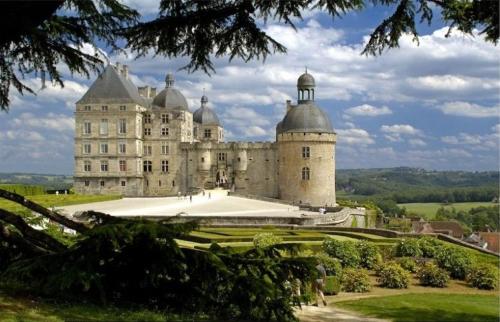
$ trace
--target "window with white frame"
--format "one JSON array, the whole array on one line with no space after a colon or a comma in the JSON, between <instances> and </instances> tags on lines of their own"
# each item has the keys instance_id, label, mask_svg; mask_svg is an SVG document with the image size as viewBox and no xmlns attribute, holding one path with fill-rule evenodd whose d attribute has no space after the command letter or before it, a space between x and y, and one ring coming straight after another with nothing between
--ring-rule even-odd
<instances>
[{"instance_id":1,"label":"window with white frame","mask_svg":"<svg viewBox=\"0 0 500 322\"><path fill-rule=\"evenodd\" d=\"M119 171L123 171L121 172L127 171L127 167L126 160L119 160Z\"/></svg>"},{"instance_id":2,"label":"window with white frame","mask_svg":"<svg viewBox=\"0 0 500 322\"><path fill-rule=\"evenodd\" d=\"M151 156L152 154L152 146L150 145L144 145L143 148L143 155L147 156Z\"/></svg>"},{"instance_id":3,"label":"window with white frame","mask_svg":"<svg viewBox=\"0 0 500 322\"><path fill-rule=\"evenodd\" d=\"M168 155L169 153L169 145L167 144L162 144L161 149L161 154L164 155Z\"/></svg>"},{"instance_id":4,"label":"window with white frame","mask_svg":"<svg viewBox=\"0 0 500 322\"><path fill-rule=\"evenodd\" d=\"M104 160L103 159L100 163L100 166L101 172L108 172L109 167L108 165L108 161Z\"/></svg>"},{"instance_id":5,"label":"window with white frame","mask_svg":"<svg viewBox=\"0 0 500 322\"><path fill-rule=\"evenodd\" d=\"M169 114L162 114L161 117L161 123L164 124L168 124L169 122Z\"/></svg>"},{"instance_id":6,"label":"window with white frame","mask_svg":"<svg viewBox=\"0 0 500 322\"><path fill-rule=\"evenodd\" d=\"M119 143L118 148L118 152L121 154L126 154L126 143Z\"/></svg>"},{"instance_id":7,"label":"window with white frame","mask_svg":"<svg viewBox=\"0 0 500 322\"><path fill-rule=\"evenodd\" d=\"M100 126L100 135L108 135L108 120L106 119L101 119Z\"/></svg>"},{"instance_id":8,"label":"window with white frame","mask_svg":"<svg viewBox=\"0 0 500 322\"><path fill-rule=\"evenodd\" d=\"M108 144L106 143L100 143L100 153L103 154L107 154L108 152Z\"/></svg>"},{"instance_id":9,"label":"window with white frame","mask_svg":"<svg viewBox=\"0 0 500 322\"><path fill-rule=\"evenodd\" d=\"M163 127L161 129L161 136L168 136L169 134L169 128Z\"/></svg>"},{"instance_id":10,"label":"window with white frame","mask_svg":"<svg viewBox=\"0 0 500 322\"><path fill-rule=\"evenodd\" d=\"M205 129L204 132L204 138L211 138L211 129Z\"/></svg>"},{"instance_id":11,"label":"window with white frame","mask_svg":"<svg viewBox=\"0 0 500 322\"><path fill-rule=\"evenodd\" d=\"M84 171L86 172L90 172L91 170L91 161L84 161Z\"/></svg>"},{"instance_id":12,"label":"window with white frame","mask_svg":"<svg viewBox=\"0 0 500 322\"><path fill-rule=\"evenodd\" d=\"M152 161L147 160L143 162L143 171L146 172L152 172Z\"/></svg>"},{"instance_id":13,"label":"window with white frame","mask_svg":"<svg viewBox=\"0 0 500 322\"><path fill-rule=\"evenodd\" d=\"M152 121L151 114L145 114L144 117L144 124L151 124L151 119Z\"/></svg>"},{"instance_id":14,"label":"window with white frame","mask_svg":"<svg viewBox=\"0 0 500 322\"><path fill-rule=\"evenodd\" d=\"M83 154L90 154L91 152L91 144L89 143L84 143L83 146Z\"/></svg>"},{"instance_id":15,"label":"window with white frame","mask_svg":"<svg viewBox=\"0 0 500 322\"><path fill-rule=\"evenodd\" d=\"M162 160L161 163L161 171L164 173L168 173L169 169L169 164L168 160Z\"/></svg>"},{"instance_id":16,"label":"window with white frame","mask_svg":"<svg viewBox=\"0 0 500 322\"><path fill-rule=\"evenodd\" d=\"M84 121L83 126L83 133L84 135L88 135L91 134L91 122L89 121Z\"/></svg>"},{"instance_id":17,"label":"window with white frame","mask_svg":"<svg viewBox=\"0 0 500 322\"><path fill-rule=\"evenodd\" d=\"M126 134L127 130L127 120L125 119L121 119L119 120L118 129L118 133L121 134Z\"/></svg>"},{"instance_id":18,"label":"window with white frame","mask_svg":"<svg viewBox=\"0 0 500 322\"><path fill-rule=\"evenodd\" d=\"M305 158L309 158L310 156L310 147L306 146L307 147L302 147L302 157Z\"/></svg>"},{"instance_id":19,"label":"window with white frame","mask_svg":"<svg viewBox=\"0 0 500 322\"><path fill-rule=\"evenodd\" d=\"M304 167L303 169L302 167L302 180L310 180L310 169L308 167Z\"/></svg>"}]
</instances>

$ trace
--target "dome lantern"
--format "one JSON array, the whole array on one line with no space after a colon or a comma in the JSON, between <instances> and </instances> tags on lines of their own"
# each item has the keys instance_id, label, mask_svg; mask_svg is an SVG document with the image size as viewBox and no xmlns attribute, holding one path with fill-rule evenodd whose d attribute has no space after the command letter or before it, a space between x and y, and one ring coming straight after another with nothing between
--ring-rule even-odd
<instances>
[{"instance_id":1,"label":"dome lantern","mask_svg":"<svg viewBox=\"0 0 500 322\"><path fill-rule=\"evenodd\" d=\"M168 88L173 87L174 83L174 77L172 73L168 73L166 76L166 80L165 78L166 84L166 88Z\"/></svg>"},{"instance_id":2,"label":"dome lantern","mask_svg":"<svg viewBox=\"0 0 500 322\"><path fill-rule=\"evenodd\" d=\"M298 102L301 103L301 102L314 101L314 94L315 82L314 77L310 74L308 72L306 67L305 73L300 76L297 81L297 86Z\"/></svg>"}]
</instances>

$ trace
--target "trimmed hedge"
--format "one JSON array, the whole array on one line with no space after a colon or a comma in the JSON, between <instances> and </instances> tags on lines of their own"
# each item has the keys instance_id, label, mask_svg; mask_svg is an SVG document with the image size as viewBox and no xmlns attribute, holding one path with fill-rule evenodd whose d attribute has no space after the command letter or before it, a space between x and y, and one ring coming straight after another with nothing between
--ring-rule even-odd
<instances>
[{"instance_id":1,"label":"trimmed hedge","mask_svg":"<svg viewBox=\"0 0 500 322\"><path fill-rule=\"evenodd\" d=\"M329 237L327 237L323 242L322 247L325 253L332 257L339 259L343 267L358 267L360 263L360 255L356 246L356 243L349 241L339 241Z\"/></svg>"},{"instance_id":2,"label":"trimmed hedge","mask_svg":"<svg viewBox=\"0 0 500 322\"><path fill-rule=\"evenodd\" d=\"M488 265L483 265L474 266L470 271L467 276L467 282L472 286L479 289L492 290L498 288L498 277L496 272L492 266Z\"/></svg>"},{"instance_id":3,"label":"trimmed hedge","mask_svg":"<svg viewBox=\"0 0 500 322\"><path fill-rule=\"evenodd\" d=\"M388 288L398 289L407 288L409 284L410 278L410 274L397 263L392 262L387 264L383 265L379 271L379 276L377 280L380 284L380 286Z\"/></svg>"},{"instance_id":4,"label":"trimmed hedge","mask_svg":"<svg viewBox=\"0 0 500 322\"><path fill-rule=\"evenodd\" d=\"M336 295L340 292L341 288L341 277L337 276L327 276L326 279L324 290L324 294L329 295Z\"/></svg>"},{"instance_id":5,"label":"trimmed hedge","mask_svg":"<svg viewBox=\"0 0 500 322\"><path fill-rule=\"evenodd\" d=\"M255 247L260 248L267 248L267 247L281 243L283 241L283 237L277 236L272 233L257 233L253 238L253 243Z\"/></svg>"},{"instance_id":6,"label":"trimmed hedge","mask_svg":"<svg viewBox=\"0 0 500 322\"><path fill-rule=\"evenodd\" d=\"M417 272L417 277L419 280L421 285L425 286L438 287L442 288L446 287L449 281L449 275L447 271L438 267L438 266L433 263L429 262L423 265Z\"/></svg>"},{"instance_id":7,"label":"trimmed hedge","mask_svg":"<svg viewBox=\"0 0 500 322\"><path fill-rule=\"evenodd\" d=\"M355 292L359 293L368 292L371 288L371 286L368 274L366 270L362 269L347 268L344 272L342 278L342 289L347 292Z\"/></svg>"}]
</instances>

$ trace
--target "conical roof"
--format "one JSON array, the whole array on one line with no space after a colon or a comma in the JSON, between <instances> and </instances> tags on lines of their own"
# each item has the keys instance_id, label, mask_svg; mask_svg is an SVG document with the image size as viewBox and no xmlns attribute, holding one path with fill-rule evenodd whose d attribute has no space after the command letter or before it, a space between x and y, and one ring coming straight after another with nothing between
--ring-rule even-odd
<instances>
[{"instance_id":1,"label":"conical roof","mask_svg":"<svg viewBox=\"0 0 500 322\"><path fill-rule=\"evenodd\" d=\"M119 73L114 66L108 65L103 72L94 82L89 89L77 103L78 104L89 104L112 103L135 103L145 107L149 103L140 96L137 88L131 81Z\"/></svg>"},{"instance_id":2,"label":"conical roof","mask_svg":"<svg viewBox=\"0 0 500 322\"><path fill-rule=\"evenodd\" d=\"M300 104L291 108L287 113L277 129L278 133L289 132L299 132L334 133L334 131L327 114L312 102L309 102L304 104Z\"/></svg>"},{"instance_id":3,"label":"conical roof","mask_svg":"<svg viewBox=\"0 0 500 322\"><path fill-rule=\"evenodd\" d=\"M187 100L181 92L173 87L175 80L173 74L169 73L166 77L165 82L166 80L166 87L159 93L154 97L153 101L153 105L159 107L170 108L178 110L189 111Z\"/></svg>"},{"instance_id":4,"label":"conical roof","mask_svg":"<svg viewBox=\"0 0 500 322\"><path fill-rule=\"evenodd\" d=\"M221 126L218 118L215 112L207 106L208 100L207 96L203 95L201 99L201 107L198 109L193 113L193 121L203 125L214 125Z\"/></svg>"}]
</instances>

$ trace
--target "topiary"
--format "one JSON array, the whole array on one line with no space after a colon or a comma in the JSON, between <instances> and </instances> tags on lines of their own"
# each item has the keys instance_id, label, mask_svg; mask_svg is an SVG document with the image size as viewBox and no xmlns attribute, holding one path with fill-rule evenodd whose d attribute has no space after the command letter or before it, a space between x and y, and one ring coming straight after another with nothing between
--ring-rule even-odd
<instances>
[{"instance_id":1,"label":"topiary","mask_svg":"<svg viewBox=\"0 0 500 322\"><path fill-rule=\"evenodd\" d=\"M422 252L422 256L428 258L432 258L434 257L438 247L442 246L443 244L442 242L437 239L438 238L427 236L425 236L418 239L418 243L419 247Z\"/></svg>"},{"instance_id":2,"label":"topiary","mask_svg":"<svg viewBox=\"0 0 500 322\"><path fill-rule=\"evenodd\" d=\"M379 276L377 280L380 284L380 286L390 288L394 288L398 289L407 288L409 283L410 278L410 274L405 270L397 263L388 263L383 265L379 272Z\"/></svg>"},{"instance_id":3,"label":"topiary","mask_svg":"<svg viewBox=\"0 0 500 322\"><path fill-rule=\"evenodd\" d=\"M417 272L417 265L414 259L410 257L401 257L396 260L396 261L401 267L408 271L413 273Z\"/></svg>"},{"instance_id":4,"label":"topiary","mask_svg":"<svg viewBox=\"0 0 500 322\"><path fill-rule=\"evenodd\" d=\"M394 247L394 252L396 257L420 257L422 256L422 252L419 246L418 240L413 238L408 238L410 239L403 239L397 243Z\"/></svg>"},{"instance_id":5,"label":"topiary","mask_svg":"<svg viewBox=\"0 0 500 322\"><path fill-rule=\"evenodd\" d=\"M443 288L446 287L449 281L449 275L447 271L438 267L438 266L431 262L427 262L419 269L417 273L417 277L419 280L421 285L426 286L439 287Z\"/></svg>"},{"instance_id":6,"label":"topiary","mask_svg":"<svg viewBox=\"0 0 500 322\"><path fill-rule=\"evenodd\" d=\"M359 266L360 260L360 256L357 248L355 243L350 241L339 241L329 237L323 240L322 249L330 256L339 259L343 267L355 267Z\"/></svg>"},{"instance_id":7,"label":"topiary","mask_svg":"<svg viewBox=\"0 0 500 322\"><path fill-rule=\"evenodd\" d=\"M373 269L376 265L382 262L382 257L379 251L377 246L370 242L365 241L361 241L356 244L360 257L360 265L365 268L369 269Z\"/></svg>"},{"instance_id":8,"label":"topiary","mask_svg":"<svg viewBox=\"0 0 500 322\"><path fill-rule=\"evenodd\" d=\"M449 272L451 277L457 279L464 280L471 269L473 263L471 259L467 253L463 250L457 247L451 246L446 246L442 247L439 247L436 252L435 255L436 262L439 267L444 269Z\"/></svg>"},{"instance_id":9,"label":"topiary","mask_svg":"<svg viewBox=\"0 0 500 322\"><path fill-rule=\"evenodd\" d=\"M315 255L315 256L323 265L325 269L328 276L341 276L342 274L342 266L339 260L335 258L330 257L329 255L324 252L320 252Z\"/></svg>"},{"instance_id":10,"label":"topiary","mask_svg":"<svg viewBox=\"0 0 500 322\"><path fill-rule=\"evenodd\" d=\"M471 269L467 276L467 282L472 286L479 289L492 290L498 288L498 278L497 273L491 265L484 265L475 266Z\"/></svg>"},{"instance_id":11,"label":"topiary","mask_svg":"<svg viewBox=\"0 0 500 322\"><path fill-rule=\"evenodd\" d=\"M342 277L342 287L344 291L349 292L355 292L359 293L368 292L371 288L369 277L365 269L359 269L349 268L345 269Z\"/></svg>"},{"instance_id":12,"label":"topiary","mask_svg":"<svg viewBox=\"0 0 500 322\"><path fill-rule=\"evenodd\" d=\"M253 243L256 248L267 248L267 247L281 243L283 240L281 237L277 236L272 233L259 233L255 235L253 239Z\"/></svg>"}]
</instances>

